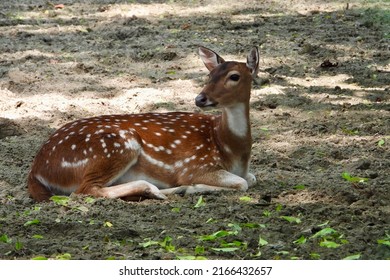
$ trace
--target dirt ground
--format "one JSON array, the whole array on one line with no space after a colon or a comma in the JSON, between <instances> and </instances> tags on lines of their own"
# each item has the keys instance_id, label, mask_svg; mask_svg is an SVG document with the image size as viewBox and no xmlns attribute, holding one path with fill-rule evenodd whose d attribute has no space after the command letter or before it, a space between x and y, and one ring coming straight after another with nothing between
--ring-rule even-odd
<instances>
[{"instance_id":1,"label":"dirt ground","mask_svg":"<svg viewBox=\"0 0 390 280\"><path fill-rule=\"evenodd\" d=\"M40 0L2 0L0 7L0 259L7 259L285 259L390 259L390 1L305 1L301 0L281 1L272 0L256 1L151 1L66 0L55 2ZM103 114L178 111L197 111L193 98L201 91L207 71L196 54L198 44L214 49L225 58L243 60L253 44L259 46L261 55L259 78L253 86L251 105L251 115L254 143L252 152L251 171L259 182L245 193L228 192L208 195L172 196L166 201L125 202L120 200L94 199L72 195L68 201L36 203L29 198L26 188L26 177L37 150L56 128L75 119Z\"/></svg>"}]
</instances>

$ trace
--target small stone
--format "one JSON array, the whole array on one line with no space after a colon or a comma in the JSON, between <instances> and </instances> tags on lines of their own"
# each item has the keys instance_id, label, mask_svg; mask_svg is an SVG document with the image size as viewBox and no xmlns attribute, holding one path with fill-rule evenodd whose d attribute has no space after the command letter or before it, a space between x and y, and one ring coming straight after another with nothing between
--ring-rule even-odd
<instances>
[{"instance_id":1,"label":"small stone","mask_svg":"<svg viewBox=\"0 0 390 280\"><path fill-rule=\"evenodd\" d=\"M366 170L369 169L371 164L370 161L366 160L365 160L358 162L358 163L356 167L356 169L362 170Z\"/></svg>"}]
</instances>

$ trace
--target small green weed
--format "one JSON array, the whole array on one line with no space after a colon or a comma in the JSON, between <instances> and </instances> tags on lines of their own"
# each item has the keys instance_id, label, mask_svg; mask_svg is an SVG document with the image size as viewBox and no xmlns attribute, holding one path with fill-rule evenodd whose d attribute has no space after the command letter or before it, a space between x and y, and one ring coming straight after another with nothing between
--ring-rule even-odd
<instances>
[{"instance_id":1,"label":"small green weed","mask_svg":"<svg viewBox=\"0 0 390 280\"><path fill-rule=\"evenodd\" d=\"M281 218L291 223L295 223L299 224L301 223L301 219L297 217L289 216L281 216Z\"/></svg>"},{"instance_id":2,"label":"small green weed","mask_svg":"<svg viewBox=\"0 0 390 280\"><path fill-rule=\"evenodd\" d=\"M37 256L30 259L33 260L47 260L49 259L44 256Z\"/></svg>"},{"instance_id":3,"label":"small green weed","mask_svg":"<svg viewBox=\"0 0 390 280\"><path fill-rule=\"evenodd\" d=\"M349 182L353 184L358 183L364 183L368 181L368 178L358 177L352 176L347 172L343 172L341 175L343 179L344 179Z\"/></svg>"},{"instance_id":4,"label":"small green weed","mask_svg":"<svg viewBox=\"0 0 390 280\"><path fill-rule=\"evenodd\" d=\"M40 224L40 221L37 219L32 219L34 220L30 220L24 223L24 226L28 226Z\"/></svg>"},{"instance_id":5,"label":"small green weed","mask_svg":"<svg viewBox=\"0 0 390 280\"><path fill-rule=\"evenodd\" d=\"M58 255L54 258L57 260L71 260L71 254L69 253L65 253L63 254Z\"/></svg>"},{"instance_id":6,"label":"small green weed","mask_svg":"<svg viewBox=\"0 0 390 280\"><path fill-rule=\"evenodd\" d=\"M111 222L107 221L103 223L103 227L108 227L109 228L113 227L113 224Z\"/></svg>"},{"instance_id":7,"label":"small green weed","mask_svg":"<svg viewBox=\"0 0 390 280\"><path fill-rule=\"evenodd\" d=\"M138 244L144 248L147 248L153 246L159 246L163 249L169 252L173 252L175 251L175 247L172 243L172 239L170 236L166 236L162 241L158 241L152 240L149 238L145 239L146 241Z\"/></svg>"},{"instance_id":8,"label":"small green weed","mask_svg":"<svg viewBox=\"0 0 390 280\"><path fill-rule=\"evenodd\" d=\"M52 201L56 204L62 206L67 206L69 202L70 198L71 197L65 196L53 196L49 199Z\"/></svg>"},{"instance_id":9,"label":"small green weed","mask_svg":"<svg viewBox=\"0 0 390 280\"><path fill-rule=\"evenodd\" d=\"M361 258L361 254L357 254L353 255L350 255L342 259L345 260L357 260Z\"/></svg>"},{"instance_id":10,"label":"small green weed","mask_svg":"<svg viewBox=\"0 0 390 280\"><path fill-rule=\"evenodd\" d=\"M305 185L301 184L294 186L293 188L297 190L302 190L306 188Z\"/></svg>"},{"instance_id":11,"label":"small green weed","mask_svg":"<svg viewBox=\"0 0 390 280\"><path fill-rule=\"evenodd\" d=\"M22 250L24 246L22 242L18 240L18 241L15 242L15 250L17 251Z\"/></svg>"},{"instance_id":12,"label":"small green weed","mask_svg":"<svg viewBox=\"0 0 390 280\"><path fill-rule=\"evenodd\" d=\"M10 239L6 234L4 234L0 236L0 242L7 243L11 243L12 241L11 237Z\"/></svg>"},{"instance_id":13,"label":"small green weed","mask_svg":"<svg viewBox=\"0 0 390 280\"><path fill-rule=\"evenodd\" d=\"M194 208L198 208L202 207L206 205L206 203L203 198L203 196L200 196L198 199L197 203L194 205Z\"/></svg>"},{"instance_id":14,"label":"small green weed","mask_svg":"<svg viewBox=\"0 0 390 280\"><path fill-rule=\"evenodd\" d=\"M243 196L239 198L240 201L245 202L251 202L252 200L252 198L248 196Z\"/></svg>"},{"instance_id":15,"label":"small green weed","mask_svg":"<svg viewBox=\"0 0 390 280\"><path fill-rule=\"evenodd\" d=\"M300 238L292 242L295 244L305 244L307 242L307 238L303 236L300 237Z\"/></svg>"},{"instance_id":16,"label":"small green weed","mask_svg":"<svg viewBox=\"0 0 390 280\"><path fill-rule=\"evenodd\" d=\"M388 233L386 233L386 237L385 237L382 239L377 240L378 244L386 246L390 246L390 234Z\"/></svg>"},{"instance_id":17,"label":"small green weed","mask_svg":"<svg viewBox=\"0 0 390 280\"><path fill-rule=\"evenodd\" d=\"M342 237L344 236L342 235L332 228L328 227L326 227L316 233L309 238L312 239L319 239L319 244L321 247L330 248L337 248L344 244L348 243L348 241Z\"/></svg>"}]
</instances>

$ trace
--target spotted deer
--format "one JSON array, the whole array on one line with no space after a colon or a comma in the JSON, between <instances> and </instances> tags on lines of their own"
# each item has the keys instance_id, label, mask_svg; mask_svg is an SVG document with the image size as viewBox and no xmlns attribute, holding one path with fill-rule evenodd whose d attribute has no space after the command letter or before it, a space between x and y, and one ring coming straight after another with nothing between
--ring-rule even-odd
<instances>
[{"instance_id":1,"label":"spotted deer","mask_svg":"<svg viewBox=\"0 0 390 280\"><path fill-rule=\"evenodd\" d=\"M45 201L55 194L68 195L72 193L90 195L97 197L118 198L133 200L142 198L165 199L167 194L182 194L211 192L223 190L245 190L256 183L256 177L248 172L252 142L249 114L251 87L252 81L258 70L259 56L257 47L251 50L245 63L226 61L213 51L204 47L199 47L199 55L206 67L210 72L208 81L202 91L195 99L195 105L203 109L218 108L222 109L222 114L216 115L183 112L107 115L77 120L66 124L55 132L42 147L35 158L28 179L28 189L31 197L37 201Z\"/></svg>"}]
</instances>

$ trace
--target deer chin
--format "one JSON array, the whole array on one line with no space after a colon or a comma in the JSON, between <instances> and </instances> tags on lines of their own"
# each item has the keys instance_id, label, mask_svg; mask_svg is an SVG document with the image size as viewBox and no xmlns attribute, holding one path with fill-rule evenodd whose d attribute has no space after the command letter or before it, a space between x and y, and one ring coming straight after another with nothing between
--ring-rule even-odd
<instances>
[{"instance_id":1,"label":"deer chin","mask_svg":"<svg viewBox=\"0 0 390 280\"><path fill-rule=\"evenodd\" d=\"M219 107L219 103L217 102L213 102L215 103L211 103L203 105L197 105L197 107L198 107L204 111L210 111L214 109L218 109Z\"/></svg>"}]
</instances>

